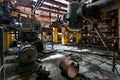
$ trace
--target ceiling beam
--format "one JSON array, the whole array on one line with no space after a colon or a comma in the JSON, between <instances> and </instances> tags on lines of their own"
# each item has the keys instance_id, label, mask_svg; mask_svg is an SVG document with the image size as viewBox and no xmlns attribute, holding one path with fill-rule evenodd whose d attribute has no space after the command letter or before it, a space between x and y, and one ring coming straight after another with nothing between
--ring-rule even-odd
<instances>
[{"instance_id":1,"label":"ceiling beam","mask_svg":"<svg viewBox=\"0 0 120 80\"><path fill-rule=\"evenodd\" d=\"M38 9L40 10L53 13L59 14L63 15L65 13L63 12L59 12L47 9L42 8ZM27 8L31 8L31 6L29 5L20 4L16 4L16 6L27 7Z\"/></svg>"},{"instance_id":2,"label":"ceiling beam","mask_svg":"<svg viewBox=\"0 0 120 80\"><path fill-rule=\"evenodd\" d=\"M54 11L42 8L40 8L40 10L53 13L60 14L62 15L66 13L58 12Z\"/></svg>"},{"instance_id":3,"label":"ceiling beam","mask_svg":"<svg viewBox=\"0 0 120 80\"><path fill-rule=\"evenodd\" d=\"M29 5L32 6L30 5L37 3L32 1L30 2L29 2L26 0L18 0L18 1L17 5L21 4L25 4L23 6ZM54 7L53 5L51 9L62 11L63 12L67 12L67 10L59 8L59 10L58 7ZM41 8L42 7L48 8L51 7L51 6L46 4L42 4ZM45 0L45 1L46 1L47 0Z\"/></svg>"},{"instance_id":4,"label":"ceiling beam","mask_svg":"<svg viewBox=\"0 0 120 80\"><path fill-rule=\"evenodd\" d=\"M57 10L65 12L67 12L67 10L59 8L59 10L57 7L53 7L53 5L51 9ZM41 7L44 7L49 8L51 6L44 4L43 3Z\"/></svg>"},{"instance_id":5,"label":"ceiling beam","mask_svg":"<svg viewBox=\"0 0 120 80\"><path fill-rule=\"evenodd\" d=\"M58 6L63 7L67 8L67 4L62 3L54 0L46 0L44 1L55 5L60 5ZM34 3L33 4L37 2L25 0L16 0L20 3L32 3L30 4Z\"/></svg>"}]
</instances>

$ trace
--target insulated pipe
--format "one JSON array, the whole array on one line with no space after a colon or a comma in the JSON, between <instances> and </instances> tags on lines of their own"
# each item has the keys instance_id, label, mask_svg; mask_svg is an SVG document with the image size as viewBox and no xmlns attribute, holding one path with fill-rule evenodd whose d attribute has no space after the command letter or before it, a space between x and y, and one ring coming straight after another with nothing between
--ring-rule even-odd
<instances>
[{"instance_id":1,"label":"insulated pipe","mask_svg":"<svg viewBox=\"0 0 120 80\"><path fill-rule=\"evenodd\" d=\"M70 57L65 57L67 58L62 59L60 62L59 66L63 74L67 75L69 78L73 78L77 75L79 70L79 66L77 62Z\"/></svg>"},{"instance_id":2,"label":"insulated pipe","mask_svg":"<svg viewBox=\"0 0 120 80\"><path fill-rule=\"evenodd\" d=\"M101 6L108 4L110 2L115 1L113 0L99 0L93 3L92 4L92 5L96 5Z\"/></svg>"},{"instance_id":3,"label":"insulated pipe","mask_svg":"<svg viewBox=\"0 0 120 80\"><path fill-rule=\"evenodd\" d=\"M81 29L83 26L85 21L87 21L89 19L93 19L100 20L101 19L100 14L101 16L101 8L108 3L112 2L114 0L100 0L93 3L89 4L87 4L81 2L75 1L70 3L68 6L67 14L65 15L64 20L68 21L67 22L68 29L73 30L81 30Z\"/></svg>"}]
</instances>

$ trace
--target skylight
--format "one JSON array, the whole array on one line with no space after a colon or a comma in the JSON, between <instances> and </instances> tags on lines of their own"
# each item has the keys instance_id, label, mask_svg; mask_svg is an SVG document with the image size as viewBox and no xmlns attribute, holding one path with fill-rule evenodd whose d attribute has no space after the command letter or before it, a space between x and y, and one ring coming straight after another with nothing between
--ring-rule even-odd
<instances>
[{"instance_id":1,"label":"skylight","mask_svg":"<svg viewBox=\"0 0 120 80\"><path fill-rule=\"evenodd\" d=\"M68 6L69 2L65 0L54 0L60 2L64 4L67 4Z\"/></svg>"},{"instance_id":2,"label":"skylight","mask_svg":"<svg viewBox=\"0 0 120 80\"><path fill-rule=\"evenodd\" d=\"M39 0L31 0L37 2Z\"/></svg>"},{"instance_id":3,"label":"skylight","mask_svg":"<svg viewBox=\"0 0 120 80\"><path fill-rule=\"evenodd\" d=\"M69 4L69 2L65 0L54 0L59 2L61 3L68 4ZM39 0L31 0L37 2Z\"/></svg>"}]
</instances>

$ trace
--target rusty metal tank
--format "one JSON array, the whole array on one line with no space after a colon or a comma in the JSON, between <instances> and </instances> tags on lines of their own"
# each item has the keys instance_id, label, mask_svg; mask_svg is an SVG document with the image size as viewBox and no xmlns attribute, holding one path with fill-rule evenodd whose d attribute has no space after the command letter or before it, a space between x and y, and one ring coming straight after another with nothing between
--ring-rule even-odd
<instances>
[{"instance_id":1,"label":"rusty metal tank","mask_svg":"<svg viewBox=\"0 0 120 80\"><path fill-rule=\"evenodd\" d=\"M62 59L60 62L59 66L62 72L63 73L69 77L70 78L74 78L78 73L79 69L79 65L75 60L70 57L65 57L67 58Z\"/></svg>"},{"instance_id":2,"label":"rusty metal tank","mask_svg":"<svg viewBox=\"0 0 120 80\"><path fill-rule=\"evenodd\" d=\"M37 57L37 52L36 48L31 45L25 45L21 47L19 52L19 56L18 54L20 61L20 62L25 63L31 63L35 61Z\"/></svg>"}]
</instances>

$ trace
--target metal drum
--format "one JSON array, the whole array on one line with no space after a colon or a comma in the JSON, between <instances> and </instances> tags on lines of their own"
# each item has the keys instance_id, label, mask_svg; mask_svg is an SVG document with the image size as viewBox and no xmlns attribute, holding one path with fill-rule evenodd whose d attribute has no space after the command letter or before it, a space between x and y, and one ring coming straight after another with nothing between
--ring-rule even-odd
<instances>
[{"instance_id":1,"label":"metal drum","mask_svg":"<svg viewBox=\"0 0 120 80\"><path fill-rule=\"evenodd\" d=\"M79 70L79 66L77 62L70 57L65 58L60 61L60 62L59 66L62 72L70 78L74 78L78 73Z\"/></svg>"},{"instance_id":2,"label":"metal drum","mask_svg":"<svg viewBox=\"0 0 120 80\"><path fill-rule=\"evenodd\" d=\"M30 63L34 62L37 57L37 50L35 49L36 48L30 45L25 45L21 47L20 51L18 57L19 55L20 62L25 63Z\"/></svg>"}]
</instances>

